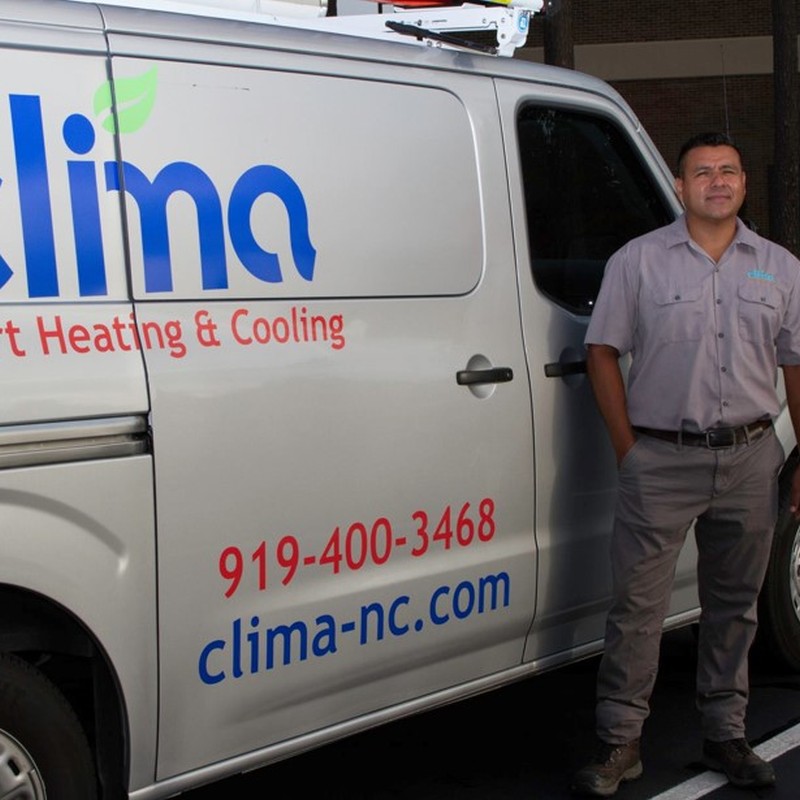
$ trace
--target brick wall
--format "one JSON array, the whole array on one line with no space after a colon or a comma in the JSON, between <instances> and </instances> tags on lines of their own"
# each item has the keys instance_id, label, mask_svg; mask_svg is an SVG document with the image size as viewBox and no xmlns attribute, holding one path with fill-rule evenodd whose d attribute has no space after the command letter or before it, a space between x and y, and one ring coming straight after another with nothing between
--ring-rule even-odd
<instances>
[{"instance_id":1,"label":"brick wall","mask_svg":"<svg viewBox=\"0 0 800 800\"><path fill-rule=\"evenodd\" d=\"M674 170L678 152L684 140L695 133L709 130L728 131L743 152L745 170L747 174L747 202L743 215L754 221L762 235L768 235L768 174L772 160L773 140L772 76L736 76L727 78L704 78L667 81L635 81L615 82L614 86L632 106L670 167Z\"/></svg>"},{"instance_id":2,"label":"brick wall","mask_svg":"<svg viewBox=\"0 0 800 800\"><path fill-rule=\"evenodd\" d=\"M771 35L771 0L750 0L746 2L726 0L668 2L659 0L572 0L573 34L582 43L639 41L765 35Z\"/></svg>"},{"instance_id":3,"label":"brick wall","mask_svg":"<svg viewBox=\"0 0 800 800\"><path fill-rule=\"evenodd\" d=\"M678 150L684 140L695 133L708 130L728 131L743 151L748 182L747 203L742 213L754 222L762 235L769 236L768 183L773 151L773 84L771 75L737 75L665 80L629 80L613 82L614 86L632 106L667 162L673 169ZM770 36L772 29L772 0L750 0L746 2L727 0L668 2L660 0L571 0L574 45L668 40ZM543 19L535 17L528 43L535 47L543 47Z\"/></svg>"},{"instance_id":4,"label":"brick wall","mask_svg":"<svg viewBox=\"0 0 800 800\"><path fill-rule=\"evenodd\" d=\"M586 44L704 38L772 35L771 0L720 0L669 2L665 0L572 0L573 35L577 44ZM542 18L534 18L532 28L532 43L538 46L542 44Z\"/></svg>"}]
</instances>

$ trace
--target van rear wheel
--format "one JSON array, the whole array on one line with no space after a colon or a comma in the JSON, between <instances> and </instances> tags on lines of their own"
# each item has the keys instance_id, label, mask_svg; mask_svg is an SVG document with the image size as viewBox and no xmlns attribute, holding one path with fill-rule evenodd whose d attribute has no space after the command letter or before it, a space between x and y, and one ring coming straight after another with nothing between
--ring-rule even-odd
<instances>
[{"instance_id":1,"label":"van rear wheel","mask_svg":"<svg viewBox=\"0 0 800 800\"><path fill-rule=\"evenodd\" d=\"M759 601L759 640L769 654L791 670L800 672L800 523L789 510L788 486L782 486L778 520L775 531L768 571Z\"/></svg>"},{"instance_id":2,"label":"van rear wheel","mask_svg":"<svg viewBox=\"0 0 800 800\"><path fill-rule=\"evenodd\" d=\"M97 786L91 750L76 714L59 690L38 670L23 660L9 654L0 654L0 800L21 797L31 800L97 800Z\"/></svg>"}]
</instances>

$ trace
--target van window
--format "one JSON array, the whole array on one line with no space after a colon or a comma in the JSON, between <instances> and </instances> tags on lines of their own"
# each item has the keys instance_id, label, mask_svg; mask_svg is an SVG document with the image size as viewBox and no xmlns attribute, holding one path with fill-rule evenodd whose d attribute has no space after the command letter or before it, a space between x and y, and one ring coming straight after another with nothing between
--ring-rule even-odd
<instances>
[{"instance_id":1,"label":"van window","mask_svg":"<svg viewBox=\"0 0 800 800\"><path fill-rule=\"evenodd\" d=\"M578 314L587 315L591 312L608 258L627 241L671 220L673 215L624 135L607 119L589 114L528 104L522 107L517 121L532 273L538 289L558 304Z\"/></svg>"}]
</instances>

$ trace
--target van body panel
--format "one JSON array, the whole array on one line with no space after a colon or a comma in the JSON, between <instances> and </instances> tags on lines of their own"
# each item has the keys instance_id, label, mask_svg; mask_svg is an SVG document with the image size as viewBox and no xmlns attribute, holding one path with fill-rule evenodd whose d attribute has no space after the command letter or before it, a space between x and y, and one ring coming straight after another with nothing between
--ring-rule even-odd
<instances>
[{"instance_id":1,"label":"van body panel","mask_svg":"<svg viewBox=\"0 0 800 800\"><path fill-rule=\"evenodd\" d=\"M158 712L156 554L152 462L146 442L147 386L128 287L119 196L106 193L101 182L105 164L117 162L114 136L97 134L94 99L107 83L107 49L97 8L63 3L10 3L0 4L0 69L5 77L0 106L0 211L5 222L0 229L0 360L3 370L3 392L0 407L0 513L3 535L2 583L6 592L35 597L70 615L105 664L119 692L120 741L126 742L125 762L132 786L154 782Z\"/></svg>"},{"instance_id":2,"label":"van body panel","mask_svg":"<svg viewBox=\"0 0 800 800\"><path fill-rule=\"evenodd\" d=\"M155 63L162 92L137 136L122 136L123 179L139 326L183 332L177 348L143 347L151 397L159 528L159 582L162 686L159 779L303 734L310 718L321 728L518 665L534 609L535 549L533 527L530 394L517 314L514 260L494 93L490 80L440 79L437 87L405 85L399 69L373 70L368 80L329 78L326 62L303 57L304 76L221 65L113 59L114 78L143 74ZM179 164L207 188L195 191L187 214L160 212L172 246L156 255L148 251L146 193L166 163ZM217 274L201 243L210 226L225 240L226 287L205 290ZM242 242L237 182L268 168L282 171L282 184L269 172L249 190L245 220L255 238L249 252ZM508 368L514 379L494 385L458 385L459 370ZM292 227L300 216L314 248L313 271L304 269ZM190 140L180 131L218 124L237 133L234 149L219 136ZM214 191L232 198L227 214L196 212ZM288 138L251 116L263 106L293 134ZM316 125L295 112L297 95L324 115ZM159 279L168 254L170 286L155 291L136 275ZM270 252L277 252L276 273L259 272ZM169 98L196 96L178 108ZM322 126L331 138L314 143ZM296 192L287 201L286 180Z\"/></svg>"},{"instance_id":3,"label":"van body panel","mask_svg":"<svg viewBox=\"0 0 800 800\"><path fill-rule=\"evenodd\" d=\"M52 46L70 47L77 38L85 50L88 34L71 31L56 37L46 26L25 27L27 49L0 49L0 70L9 77L0 108L0 211L9 224L0 227L0 276L3 304L0 314L0 351L4 372L2 424L135 413L148 410L146 385L127 286L119 197L100 194L96 183L105 163L116 163L115 145L112 136L97 136L92 129L92 98L107 82L106 63L99 53L104 44L101 32L91 34L98 56L49 50Z\"/></svg>"},{"instance_id":4,"label":"van body panel","mask_svg":"<svg viewBox=\"0 0 800 800\"><path fill-rule=\"evenodd\" d=\"M143 456L0 470L0 514L2 518L3 554L0 584L36 593L66 609L82 626L110 665L124 701L131 786L147 785L153 781L156 752L158 695L156 631L157 621L155 572L156 560L151 458Z\"/></svg>"},{"instance_id":5,"label":"van body panel","mask_svg":"<svg viewBox=\"0 0 800 800\"><path fill-rule=\"evenodd\" d=\"M4 374L3 405L3 424L62 419L84 419L99 416L113 416L148 411L148 400L141 355L136 344L131 305L117 303L105 305L96 303L80 304L20 305L0 307L0 351Z\"/></svg>"},{"instance_id":6,"label":"van body panel","mask_svg":"<svg viewBox=\"0 0 800 800\"><path fill-rule=\"evenodd\" d=\"M66 49L64 45L73 45L79 41L92 41L90 49L96 51L98 42L94 36L94 32L102 32L103 27L101 13L96 5L68 4L60 0L4 0L0 12L0 18L3 22L2 40L4 44L15 41L16 33L30 41L32 36L36 44L47 43L54 43L61 49ZM21 23L18 27L15 23Z\"/></svg>"}]
</instances>

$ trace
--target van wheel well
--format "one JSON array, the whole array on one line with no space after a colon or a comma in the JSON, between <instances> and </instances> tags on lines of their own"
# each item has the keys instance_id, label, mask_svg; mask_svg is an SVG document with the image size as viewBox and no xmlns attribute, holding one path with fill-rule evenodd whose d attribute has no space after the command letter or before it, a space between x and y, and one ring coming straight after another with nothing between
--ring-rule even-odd
<instances>
[{"instance_id":1,"label":"van wheel well","mask_svg":"<svg viewBox=\"0 0 800 800\"><path fill-rule=\"evenodd\" d=\"M0 652L10 653L32 665L54 684L64 696L79 719L93 752L102 800L119 800L126 795L123 790L126 771L127 729L118 683L105 655L86 629L64 608L37 594L7 586L0 586Z\"/></svg>"}]
</instances>

